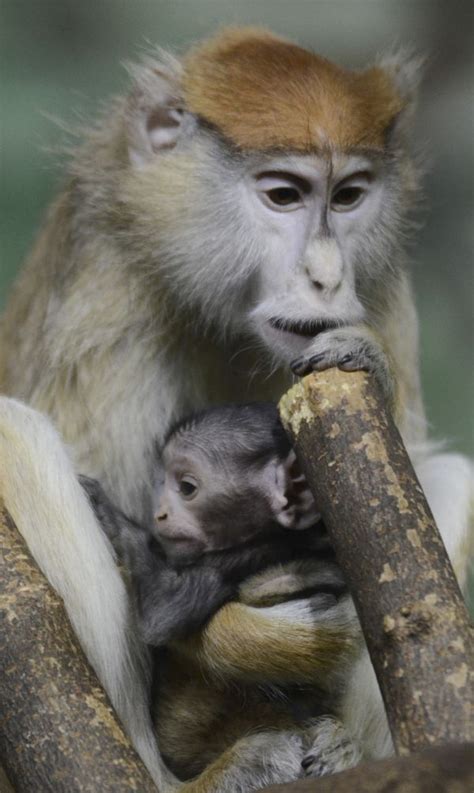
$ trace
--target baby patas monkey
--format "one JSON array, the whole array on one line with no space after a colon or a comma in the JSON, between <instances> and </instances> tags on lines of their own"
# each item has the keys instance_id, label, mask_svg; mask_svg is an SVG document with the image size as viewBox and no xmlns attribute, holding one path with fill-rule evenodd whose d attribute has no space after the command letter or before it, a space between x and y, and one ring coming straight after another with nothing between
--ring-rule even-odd
<instances>
[{"instance_id":1,"label":"baby patas monkey","mask_svg":"<svg viewBox=\"0 0 474 793\"><path fill-rule=\"evenodd\" d=\"M143 638L150 645L161 646L195 632L226 602L236 597L239 584L250 576L276 564L330 553L324 534L315 525L319 519L312 496L297 465L294 453L272 403L253 403L246 405L228 405L210 409L182 421L169 432L162 455L165 473L164 483L157 482L153 527L143 526L130 519L110 502L97 481L85 477L81 479L103 527L131 576ZM332 571L330 576L323 576L323 585L339 593L343 587L339 572Z\"/></svg>"},{"instance_id":2,"label":"baby patas monkey","mask_svg":"<svg viewBox=\"0 0 474 793\"><path fill-rule=\"evenodd\" d=\"M265 606L313 595L313 606L322 613L331 634L331 614L333 609L336 622L349 614L343 579L334 562L313 500L273 403L215 407L181 422L168 434L162 455L165 475L155 507L155 527L141 527L114 507L94 480L81 479L102 525L130 573L142 636L150 646L167 649L161 660L160 688L152 696L160 744L171 769L185 780L201 772L240 739L257 730L280 730L278 740L300 740L311 758L293 778L304 773L305 768L318 775L354 765L360 757L343 729L326 717L323 726L313 720L335 705L337 676L349 648L347 639L335 649L332 669L316 672L314 684L302 690L297 679L292 684L262 686L233 681L231 686L211 680L201 667L193 642L209 618L225 603L239 596L253 605ZM327 739L317 763L314 744L320 744L319 732ZM270 579L271 603L264 599ZM281 593L274 587L280 573ZM331 746L326 744L328 735L335 735Z\"/></svg>"}]
</instances>

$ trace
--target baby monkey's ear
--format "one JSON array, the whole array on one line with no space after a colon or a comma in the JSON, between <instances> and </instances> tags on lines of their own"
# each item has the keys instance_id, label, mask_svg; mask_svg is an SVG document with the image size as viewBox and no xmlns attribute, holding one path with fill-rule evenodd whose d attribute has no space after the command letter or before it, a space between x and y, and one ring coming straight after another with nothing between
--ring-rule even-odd
<instances>
[{"instance_id":1,"label":"baby monkey's ear","mask_svg":"<svg viewBox=\"0 0 474 793\"><path fill-rule=\"evenodd\" d=\"M268 475L270 503L274 519L282 526L289 529L304 529L308 528L319 520L320 516L304 475L301 470L293 450L290 450L288 456L283 460L275 458L269 465Z\"/></svg>"}]
</instances>

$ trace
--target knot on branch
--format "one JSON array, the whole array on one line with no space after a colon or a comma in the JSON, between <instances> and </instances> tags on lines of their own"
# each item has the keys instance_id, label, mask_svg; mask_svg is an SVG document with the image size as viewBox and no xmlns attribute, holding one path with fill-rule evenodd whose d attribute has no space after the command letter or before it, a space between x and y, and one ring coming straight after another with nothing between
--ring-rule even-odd
<instances>
[{"instance_id":1,"label":"knot on branch","mask_svg":"<svg viewBox=\"0 0 474 793\"><path fill-rule=\"evenodd\" d=\"M398 612L393 615L385 615L383 622L384 633L391 639L396 642L411 638L418 638L429 633L434 629L437 619L437 613L434 607L424 601L419 601L409 605L403 606Z\"/></svg>"}]
</instances>

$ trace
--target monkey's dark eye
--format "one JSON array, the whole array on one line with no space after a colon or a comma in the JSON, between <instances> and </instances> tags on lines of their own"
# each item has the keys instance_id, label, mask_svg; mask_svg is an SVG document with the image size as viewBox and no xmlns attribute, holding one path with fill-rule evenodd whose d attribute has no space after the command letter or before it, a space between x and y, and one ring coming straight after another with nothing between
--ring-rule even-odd
<instances>
[{"instance_id":1,"label":"monkey's dark eye","mask_svg":"<svg viewBox=\"0 0 474 793\"><path fill-rule=\"evenodd\" d=\"M335 211L343 212L352 210L362 202L366 194L366 189L373 178L372 174L368 171L361 171L347 179L334 190L331 200L331 208Z\"/></svg>"},{"instance_id":2,"label":"monkey's dark eye","mask_svg":"<svg viewBox=\"0 0 474 793\"><path fill-rule=\"evenodd\" d=\"M273 188L265 193L271 203L276 204L274 205L285 207L301 203L301 197L298 190L292 187L282 187Z\"/></svg>"},{"instance_id":3,"label":"monkey's dark eye","mask_svg":"<svg viewBox=\"0 0 474 793\"><path fill-rule=\"evenodd\" d=\"M345 187L338 190L332 198L332 204L334 209L350 207L357 203L363 194L362 188L353 186L355 187Z\"/></svg>"},{"instance_id":4,"label":"monkey's dark eye","mask_svg":"<svg viewBox=\"0 0 474 793\"><path fill-rule=\"evenodd\" d=\"M187 475L182 477L179 483L179 491L183 498L188 500L192 498L196 495L198 487L197 481L191 476Z\"/></svg>"},{"instance_id":5,"label":"monkey's dark eye","mask_svg":"<svg viewBox=\"0 0 474 793\"><path fill-rule=\"evenodd\" d=\"M308 182L297 175L276 171L269 171L258 174L256 178L256 182L259 194L261 199L266 206L275 211L286 212L296 210L304 206L304 196L311 192L311 186Z\"/></svg>"}]
</instances>

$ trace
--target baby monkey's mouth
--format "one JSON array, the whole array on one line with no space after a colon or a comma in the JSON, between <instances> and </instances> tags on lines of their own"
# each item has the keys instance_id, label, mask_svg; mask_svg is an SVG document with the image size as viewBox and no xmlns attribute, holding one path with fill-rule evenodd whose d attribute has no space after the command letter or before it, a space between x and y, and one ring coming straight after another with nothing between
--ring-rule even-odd
<instances>
[{"instance_id":1,"label":"baby monkey's mouth","mask_svg":"<svg viewBox=\"0 0 474 793\"><path fill-rule=\"evenodd\" d=\"M275 329L281 331L310 338L317 336L320 333L340 326L340 323L332 320L309 320L295 321L277 317L269 319L269 324Z\"/></svg>"}]
</instances>

